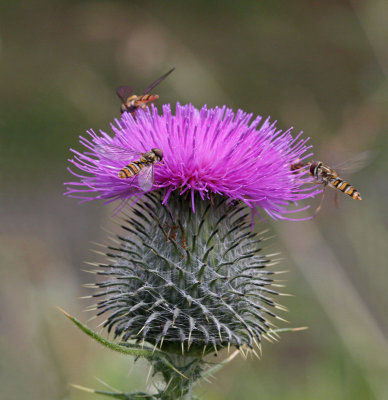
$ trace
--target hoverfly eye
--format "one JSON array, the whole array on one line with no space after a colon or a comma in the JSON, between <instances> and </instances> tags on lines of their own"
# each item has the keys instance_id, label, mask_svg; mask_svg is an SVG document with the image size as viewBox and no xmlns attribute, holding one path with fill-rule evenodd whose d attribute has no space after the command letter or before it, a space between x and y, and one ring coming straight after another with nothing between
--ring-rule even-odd
<instances>
[{"instance_id":1,"label":"hoverfly eye","mask_svg":"<svg viewBox=\"0 0 388 400\"><path fill-rule=\"evenodd\" d=\"M153 151L155 155L157 155L160 160L164 159L163 158L163 154L162 150L155 148L153 148L152 151Z\"/></svg>"}]
</instances>

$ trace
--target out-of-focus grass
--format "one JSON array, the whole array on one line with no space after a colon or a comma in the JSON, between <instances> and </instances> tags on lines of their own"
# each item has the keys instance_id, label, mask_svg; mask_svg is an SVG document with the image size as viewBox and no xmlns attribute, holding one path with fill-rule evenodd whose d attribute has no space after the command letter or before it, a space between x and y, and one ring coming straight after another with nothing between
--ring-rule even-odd
<instances>
[{"instance_id":1,"label":"out-of-focus grass","mask_svg":"<svg viewBox=\"0 0 388 400\"><path fill-rule=\"evenodd\" d=\"M290 2L182 2L64 1L26 1L0 2L0 175L1 179L0 274L0 388L5 399L91 399L92 395L70 389L69 382L102 389L103 385L94 376L123 391L145 390L146 365L106 351L88 340L54 309L58 304L85 322L91 315L83 311L86 302L77 298L88 293L80 286L91 278L81 271L84 260L93 260L90 241L106 241L100 226L107 226L111 208L98 204L77 205L75 201L62 197L62 182L71 178L65 170L70 147L80 148L76 139L89 128L109 130L109 122L118 116L119 102L114 93L117 85L132 84L138 92L173 65L178 69L158 89L160 102L226 105L278 119L280 128L294 127L312 138L317 158L331 163L369 149L379 149L375 157L366 169L347 178L364 196L361 203L339 195L340 209L335 208L330 190L320 214L310 223L280 223L272 225L279 233L274 246L282 249L285 259L279 268L289 270L286 290L296 296L282 299L289 308L292 326L309 325L309 331L283 334L279 344L265 343L263 360L236 360L219 372L213 384L203 383L197 391L207 399L386 399L388 392L382 378L387 372L380 360L388 349L372 335L387 334L387 225L386 200L387 148L387 26L381 22L388 5L380 1L346 3L334 0L320 4L302 1ZM314 260L303 247L309 238L309 224L317 234L317 249L326 249L335 258L341 280L331 284L333 262L325 267L325 259ZM355 327L349 315L342 315L343 304L354 304L349 293L356 294L360 319Z\"/></svg>"}]
</instances>

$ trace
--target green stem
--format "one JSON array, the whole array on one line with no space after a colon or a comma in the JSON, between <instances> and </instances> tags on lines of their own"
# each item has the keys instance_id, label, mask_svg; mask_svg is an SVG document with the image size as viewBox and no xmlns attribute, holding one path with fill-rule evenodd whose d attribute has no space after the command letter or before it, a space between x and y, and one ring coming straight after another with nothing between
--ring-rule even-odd
<instances>
[{"instance_id":1,"label":"green stem","mask_svg":"<svg viewBox=\"0 0 388 400\"><path fill-rule=\"evenodd\" d=\"M194 357L177 354L175 354L170 357L175 369L181 371L188 379L184 378L173 370L160 363L154 363L155 372L161 373L166 384L166 386L163 391L159 394L159 398L163 400L176 400L180 399L189 400L192 398L192 388L195 381L201 377L202 366L202 359L198 357Z\"/></svg>"}]
</instances>

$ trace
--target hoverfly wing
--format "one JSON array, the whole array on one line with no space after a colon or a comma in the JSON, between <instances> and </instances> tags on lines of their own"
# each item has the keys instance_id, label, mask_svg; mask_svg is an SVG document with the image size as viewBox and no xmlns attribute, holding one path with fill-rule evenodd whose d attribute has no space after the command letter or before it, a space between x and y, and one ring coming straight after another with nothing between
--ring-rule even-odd
<instances>
[{"instance_id":1,"label":"hoverfly wing","mask_svg":"<svg viewBox=\"0 0 388 400\"><path fill-rule=\"evenodd\" d=\"M132 159L141 157L141 153L133 150L114 145L110 144L100 144L95 146L96 152L101 156L107 158L111 160L127 162L130 162Z\"/></svg>"},{"instance_id":2,"label":"hoverfly wing","mask_svg":"<svg viewBox=\"0 0 388 400\"><path fill-rule=\"evenodd\" d=\"M173 68L166 73L151 84L148 88L144 90L143 95L148 93L159 84L170 74L176 69L174 68Z\"/></svg>"},{"instance_id":3,"label":"hoverfly wing","mask_svg":"<svg viewBox=\"0 0 388 400\"><path fill-rule=\"evenodd\" d=\"M375 157L377 152L372 150L357 154L349 159L341 163L334 166L333 169L338 173L352 174L360 170L370 164Z\"/></svg>"},{"instance_id":4,"label":"hoverfly wing","mask_svg":"<svg viewBox=\"0 0 388 400\"><path fill-rule=\"evenodd\" d=\"M127 86L120 86L116 91L116 93L123 103L125 103L130 96L133 91L133 90L131 87Z\"/></svg>"},{"instance_id":5,"label":"hoverfly wing","mask_svg":"<svg viewBox=\"0 0 388 400\"><path fill-rule=\"evenodd\" d=\"M154 183L154 168L153 164L151 164L142 169L138 174L138 181L140 188L146 192L150 191Z\"/></svg>"}]
</instances>

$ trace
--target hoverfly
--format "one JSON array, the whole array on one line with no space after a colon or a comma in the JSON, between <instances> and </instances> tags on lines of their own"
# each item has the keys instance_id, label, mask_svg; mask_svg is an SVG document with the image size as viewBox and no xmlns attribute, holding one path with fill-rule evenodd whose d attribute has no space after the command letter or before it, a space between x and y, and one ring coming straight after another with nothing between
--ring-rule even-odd
<instances>
[{"instance_id":1,"label":"hoverfly","mask_svg":"<svg viewBox=\"0 0 388 400\"><path fill-rule=\"evenodd\" d=\"M350 184L339 177L338 173L333 169L324 164L320 161L311 161L309 164L309 173L315 178L317 182L341 191L354 199L359 201L362 200L360 193Z\"/></svg>"},{"instance_id":2,"label":"hoverfly","mask_svg":"<svg viewBox=\"0 0 388 400\"><path fill-rule=\"evenodd\" d=\"M305 168L308 167L309 174L315 179L315 183L324 185L324 189L328 186L336 190L338 190L349 196L355 200L361 201L362 199L360 193L350 184L341 178L337 171L350 170L355 171L363 167L370 156L370 152L365 152L339 165L338 167L332 168L326 165L322 162L313 160L305 163L300 160L296 160L290 165L290 169L296 172ZM320 203L315 212L316 215L322 206L324 195L323 195Z\"/></svg>"},{"instance_id":3,"label":"hoverfly","mask_svg":"<svg viewBox=\"0 0 388 400\"><path fill-rule=\"evenodd\" d=\"M125 179L138 177L138 182L141 189L146 192L152 188L154 181L154 165L158 162L162 161L163 157L163 153L161 149L154 148L147 152L143 153L113 145L104 144L96 146L96 149L99 154L111 160L118 161L124 163L131 159L137 158L136 160L132 161L120 169L117 176L121 179Z\"/></svg>"},{"instance_id":4,"label":"hoverfly","mask_svg":"<svg viewBox=\"0 0 388 400\"><path fill-rule=\"evenodd\" d=\"M149 92L164 80L175 68L172 69L152 83L149 87L144 90L142 95L131 95L133 91L132 87L126 86L120 86L116 92L118 96L122 101L121 110L120 108L121 113L130 112L134 116L135 111L140 108L146 108L147 104L158 99L160 97L157 95L149 94Z\"/></svg>"}]
</instances>

